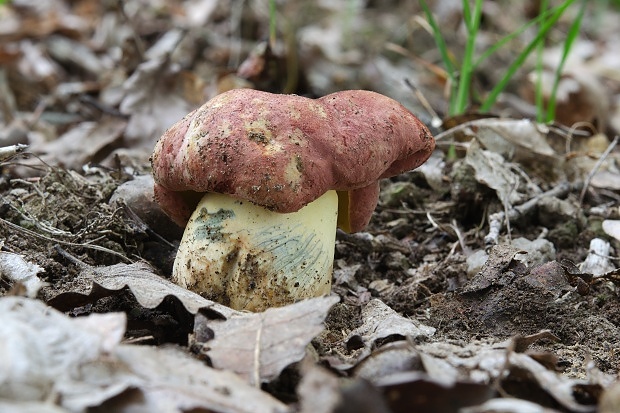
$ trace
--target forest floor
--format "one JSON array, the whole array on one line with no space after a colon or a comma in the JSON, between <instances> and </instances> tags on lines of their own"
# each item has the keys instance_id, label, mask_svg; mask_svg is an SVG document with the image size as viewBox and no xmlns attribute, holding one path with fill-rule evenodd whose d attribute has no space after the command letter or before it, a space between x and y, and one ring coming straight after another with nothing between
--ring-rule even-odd
<instances>
[{"instance_id":1,"label":"forest floor","mask_svg":"<svg viewBox=\"0 0 620 413\"><path fill-rule=\"evenodd\" d=\"M268 48L270 14L267 1L50 1L42 3L15 0L0 6L0 333L0 411L23 412L276 412L620 412L620 152L617 147L620 113L619 7L603 2L590 2L558 87L556 123L536 122L534 59L523 64L490 113L479 113L475 99L465 115L448 117L447 79L419 2L389 1L276 2L277 31L272 50ZM182 233L154 204L149 159L156 141L173 123L218 93L242 87L315 97L346 89L372 89L401 102L432 129L438 147L422 168L382 181L379 205L363 233L337 233L332 294L257 314L235 311L170 283L171 268ZM532 18L536 2L487 2L476 46L481 52ZM472 84L474 98L489 91L534 33L531 28L477 66ZM464 47L462 11L447 0L429 2L457 60ZM545 75L552 76L561 56L561 42L577 11L575 6L556 25L543 52Z\"/></svg>"}]
</instances>

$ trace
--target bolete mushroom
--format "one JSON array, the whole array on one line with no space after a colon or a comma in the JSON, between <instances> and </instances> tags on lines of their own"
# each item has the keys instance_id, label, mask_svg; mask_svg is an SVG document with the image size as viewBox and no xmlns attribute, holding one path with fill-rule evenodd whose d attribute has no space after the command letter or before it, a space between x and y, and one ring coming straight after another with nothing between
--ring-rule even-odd
<instances>
[{"instance_id":1,"label":"bolete mushroom","mask_svg":"<svg viewBox=\"0 0 620 413\"><path fill-rule=\"evenodd\" d=\"M218 95L171 127L158 141L151 159L155 182L154 193L163 210L180 226L186 226L173 269L173 279L180 285L233 308L255 311L329 293L331 284L336 225L348 232L360 231L368 224L378 201L379 180L413 169L424 163L434 149L434 140L428 129L410 112L398 102L375 92L355 90L334 93L315 100L295 95L272 94L250 89L236 89Z\"/></svg>"}]
</instances>

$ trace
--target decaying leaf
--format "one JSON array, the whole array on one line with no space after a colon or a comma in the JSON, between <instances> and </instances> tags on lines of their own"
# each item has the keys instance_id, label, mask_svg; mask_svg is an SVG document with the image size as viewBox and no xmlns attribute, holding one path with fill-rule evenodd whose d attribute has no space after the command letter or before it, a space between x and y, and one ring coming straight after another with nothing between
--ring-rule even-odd
<instances>
[{"instance_id":1,"label":"decaying leaf","mask_svg":"<svg viewBox=\"0 0 620 413\"><path fill-rule=\"evenodd\" d=\"M202 344L204 353L209 357L213 366L220 369L232 370L249 382L254 384L272 380L288 365L304 358L306 345L323 330L323 322L329 310L340 299L335 296L325 296L301 301L297 303L277 308L271 308L261 313L237 313L226 320L208 320L198 314L195 324L195 330L212 330L214 338Z\"/></svg>"},{"instance_id":2,"label":"decaying leaf","mask_svg":"<svg viewBox=\"0 0 620 413\"><path fill-rule=\"evenodd\" d=\"M477 181L496 191L498 197L504 205L509 206L521 203L541 192L539 188L535 186L530 182L524 181L522 176L514 172L502 156L494 152L483 150L477 142L473 141L468 148L465 160L475 171Z\"/></svg>"},{"instance_id":3,"label":"decaying leaf","mask_svg":"<svg viewBox=\"0 0 620 413\"><path fill-rule=\"evenodd\" d=\"M0 355L0 397L8 402L53 400L58 406L73 412L85 412L97 407L102 411L127 412L145 411L176 412L196 411L257 412L273 413L287 411L286 406L269 395L249 385L233 373L213 369L176 348L137 346L119 344L124 332L125 315L121 313L97 314L75 319L69 318L37 301L14 297L0 298L0 333L3 339Z\"/></svg>"},{"instance_id":4,"label":"decaying leaf","mask_svg":"<svg viewBox=\"0 0 620 413\"><path fill-rule=\"evenodd\" d=\"M48 304L60 310L66 310L92 302L102 297L111 295L128 286L142 307L151 309L159 306L166 297L174 297L180 301L189 313L195 314L201 309L210 309L224 317L228 317L238 313L227 307L203 298L199 295L181 287L153 273L152 269L145 263L138 262L133 264L118 264L106 267L88 267L83 270L85 277L93 281L91 290L82 292L70 292L62 293L49 300Z\"/></svg>"},{"instance_id":5,"label":"decaying leaf","mask_svg":"<svg viewBox=\"0 0 620 413\"><path fill-rule=\"evenodd\" d=\"M404 339L409 338L414 339L417 337L431 337L435 332L435 328L427 326L413 319L409 319L402 316L397 313L380 300L376 299L371 299L362 310L362 318L363 324L348 335L347 342L354 341L364 348L363 354L368 354L372 348L391 338Z\"/></svg>"},{"instance_id":6,"label":"decaying leaf","mask_svg":"<svg viewBox=\"0 0 620 413\"><path fill-rule=\"evenodd\" d=\"M43 154L42 159L49 164L58 164L60 161L65 169L80 170L82 166L90 162L97 162L104 158L107 154L106 150L110 150L115 146L120 146L120 140L127 124L125 120L114 117L109 117L99 122L83 122L73 128L53 141L49 142L40 142L32 146L31 151Z\"/></svg>"},{"instance_id":7,"label":"decaying leaf","mask_svg":"<svg viewBox=\"0 0 620 413\"><path fill-rule=\"evenodd\" d=\"M14 282L19 282L23 284L26 289L27 296L32 298L36 296L39 290L43 284L37 275L39 273L45 270L36 264L27 261L20 255L7 252L0 252L0 279L5 277Z\"/></svg>"},{"instance_id":8,"label":"decaying leaf","mask_svg":"<svg viewBox=\"0 0 620 413\"><path fill-rule=\"evenodd\" d=\"M462 292L467 293L481 291L493 286L504 285L507 281L503 280L503 272L512 265L517 265L514 262L515 255L524 253L518 248L503 245L492 247L489 257L486 261L481 270L468 284Z\"/></svg>"},{"instance_id":9,"label":"decaying leaf","mask_svg":"<svg viewBox=\"0 0 620 413\"><path fill-rule=\"evenodd\" d=\"M600 390L600 384L589 388L586 380L570 378L555 371L547 369L528 354L510 351L511 340L501 343L491 344L478 341L473 341L465 345L451 344L446 343L422 344L417 347L420 352L432 355L448 363L459 371L461 375L460 380L476 383L485 383L494 382L502 388L504 392L518 399L524 399L548 407L557 407L556 403L571 412L595 412L594 397ZM589 394L590 400L586 397L577 397L578 389L583 390L582 396ZM548 335L541 335L545 339Z\"/></svg>"},{"instance_id":10,"label":"decaying leaf","mask_svg":"<svg viewBox=\"0 0 620 413\"><path fill-rule=\"evenodd\" d=\"M202 95L202 84L198 78L192 74L180 72L180 68L170 62L166 55L161 57L143 62L127 80L124 85L125 95L120 105L121 112L130 116L125 135L128 145L134 144L152 147L157 138L169 127L204 101L205 96Z\"/></svg>"},{"instance_id":11,"label":"decaying leaf","mask_svg":"<svg viewBox=\"0 0 620 413\"><path fill-rule=\"evenodd\" d=\"M385 394L391 411L395 413L402 413L414 411L419 412L438 412L457 413L463 407L479 404L489 399L495 393L489 385L482 383L464 382L458 382L451 384L442 383L431 379L425 374L416 372L408 372L381 379L376 384Z\"/></svg>"}]
</instances>

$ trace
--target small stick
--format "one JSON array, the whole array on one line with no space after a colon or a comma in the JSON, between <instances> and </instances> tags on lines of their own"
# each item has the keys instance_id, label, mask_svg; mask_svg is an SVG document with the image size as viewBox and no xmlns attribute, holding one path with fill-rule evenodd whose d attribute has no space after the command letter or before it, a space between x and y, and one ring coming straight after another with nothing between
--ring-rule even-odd
<instances>
[{"instance_id":1,"label":"small stick","mask_svg":"<svg viewBox=\"0 0 620 413\"><path fill-rule=\"evenodd\" d=\"M613 141L609 145L592 169L588 175L585 182L580 195L579 201L579 205L582 205L584 197L591 182L594 176L600 168L605 159L606 159L617 144L620 138L620 136L616 135Z\"/></svg>"},{"instance_id":2,"label":"small stick","mask_svg":"<svg viewBox=\"0 0 620 413\"><path fill-rule=\"evenodd\" d=\"M567 194L572 188L571 184L567 182L563 182L554 188L536 196L524 203L518 206L510 208L506 212L502 211L489 215L489 231L484 240L486 245L497 245L499 242L499 235L505 221L513 221L532 210L537 205L538 201L544 197L549 196L555 197Z\"/></svg>"},{"instance_id":3,"label":"small stick","mask_svg":"<svg viewBox=\"0 0 620 413\"><path fill-rule=\"evenodd\" d=\"M76 247L80 247L99 251L114 255L120 258L126 262L132 263L132 261L127 257L117 252L107 248L96 245L69 242L51 238L46 236L27 229L13 223L2 218L0 218L0 223L4 224L10 228L23 233L29 236L36 238L42 239L52 243L59 244Z\"/></svg>"},{"instance_id":4,"label":"small stick","mask_svg":"<svg viewBox=\"0 0 620 413\"><path fill-rule=\"evenodd\" d=\"M16 145L12 145L1 147L0 148L0 162L8 159L20 153L24 152L27 147L28 149L28 145L22 144L14 144Z\"/></svg>"}]
</instances>

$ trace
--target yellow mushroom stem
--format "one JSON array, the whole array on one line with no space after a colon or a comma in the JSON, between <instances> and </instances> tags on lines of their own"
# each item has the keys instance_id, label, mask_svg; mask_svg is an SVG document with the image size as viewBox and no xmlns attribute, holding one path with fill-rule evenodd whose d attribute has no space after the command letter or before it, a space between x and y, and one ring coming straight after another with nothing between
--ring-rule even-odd
<instances>
[{"instance_id":1,"label":"yellow mushroom stem","mask_svg":"<svg viewBox=\"0 0 620 413\"><path fill-rule=\"evenodd\" d=\"M271 211L248 201L241 201L224 194L208 193L202 198L187 225L179 247L173 270L173 278L176 283L208 298L238 310L261 311L269 307L281 306L303 299L330 293L338 211L338 197L335 191L330 191L296 212L283 214Z\"/></svg>"}]
</instances>

